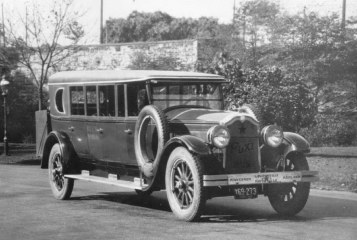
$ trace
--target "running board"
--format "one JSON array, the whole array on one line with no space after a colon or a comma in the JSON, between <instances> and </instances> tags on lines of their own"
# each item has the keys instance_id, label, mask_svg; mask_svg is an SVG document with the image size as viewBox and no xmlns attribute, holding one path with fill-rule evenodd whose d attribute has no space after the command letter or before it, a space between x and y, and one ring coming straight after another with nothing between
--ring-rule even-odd
<instances>
[{"instance_id":1,"label":"running board","mask_svg":"<svg viewBox=\"0 0 357 240\"><path fill-rule=\"evenodd\" d=\"M140 178L134 178L134 181L132 181L118 180L116 174L110 174L109 173L108 178L103 177L99 177L91 175L90 175L88 171L82 171L82 174L69 174L64 176L65 178L69 178L78 180L82 180L99 183L117 186L132 189L142 190L144 188L148 186L141 181L140 182Z\"/></svg>"}]
</instances>

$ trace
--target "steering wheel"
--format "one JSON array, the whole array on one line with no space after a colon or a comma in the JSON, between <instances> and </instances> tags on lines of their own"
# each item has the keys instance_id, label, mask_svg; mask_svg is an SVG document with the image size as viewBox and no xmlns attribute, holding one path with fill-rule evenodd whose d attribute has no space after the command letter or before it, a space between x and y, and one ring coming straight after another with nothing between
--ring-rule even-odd
<instances>
[{"instance_id":1,"label":"steering wheel","mask_svg":"<svg viewBox=\"0 0 357 240\"><path fill-rule=\"evenodd\" d=\"M210 106L209 102L205 97L201 96L195 96L197 97L193 97L185 101L183 104L186 105L190 102L193 101L203 101L203 106L209 108Z\"/></svg>"}]
</instances>

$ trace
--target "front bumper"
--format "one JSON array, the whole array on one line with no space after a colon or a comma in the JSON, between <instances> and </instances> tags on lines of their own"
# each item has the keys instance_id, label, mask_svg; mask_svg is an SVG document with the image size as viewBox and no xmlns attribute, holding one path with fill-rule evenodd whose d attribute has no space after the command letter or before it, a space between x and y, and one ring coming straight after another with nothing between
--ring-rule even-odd
<instances>
[{"instance_id":1,"label":"front bumper","mask_svg":"<svg viewBox=\"0 0 357 240\"><path fill-rule=\"evenodd\" d=\"M285 172L275 172L253 173L234 174L212 175L203 175L203 187L220 186L228 186L243 185L266 184L286 183L299 182L313 182L319 180L318 173L317 171L289 171Z\"/></svg>"}]
</instances>

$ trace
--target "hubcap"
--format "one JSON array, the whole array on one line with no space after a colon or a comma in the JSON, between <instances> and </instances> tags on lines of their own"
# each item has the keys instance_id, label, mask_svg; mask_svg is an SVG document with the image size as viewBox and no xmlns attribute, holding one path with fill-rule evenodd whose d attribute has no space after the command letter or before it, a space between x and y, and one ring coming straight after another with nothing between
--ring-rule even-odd
<instances>
[{"instance_id":1,"label":"hubcap","mask_svg":"<svg viewBox=\"0 0 357 240\"><path fill-rule=\"evenodd\" d=\"M180 205L181 209L185 209L189 207L192 203L194 196L194 184L192 172L186 162L182 160L179 160L175 165L172 172L172 190L177 202Z\"/></svg>"}]
</instances>

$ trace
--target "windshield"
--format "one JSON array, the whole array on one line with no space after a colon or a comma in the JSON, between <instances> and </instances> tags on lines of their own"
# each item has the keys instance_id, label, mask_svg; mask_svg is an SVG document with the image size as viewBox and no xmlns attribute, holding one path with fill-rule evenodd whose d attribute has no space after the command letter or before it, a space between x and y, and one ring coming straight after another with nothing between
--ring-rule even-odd
<instances>
[{"instance_id":1,"label":"windshield","mask_svg":"<svg viewBox=\"0 0 357 240\"><path fill-rule=\"evenodd\" d=\"M170 107L182 105L199 106L207 108L216 109L222 109L222 100L221 89L220 84L214 83L183 83L181 84L163 83L152 84L152 97L154 104L164 109Z\"/></svg>"}]
</instances>

